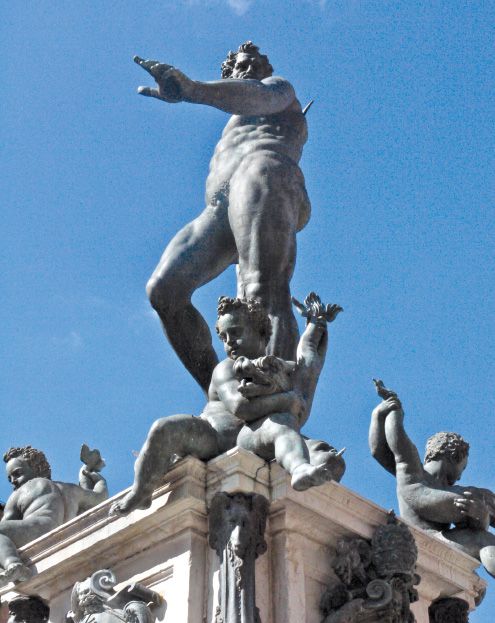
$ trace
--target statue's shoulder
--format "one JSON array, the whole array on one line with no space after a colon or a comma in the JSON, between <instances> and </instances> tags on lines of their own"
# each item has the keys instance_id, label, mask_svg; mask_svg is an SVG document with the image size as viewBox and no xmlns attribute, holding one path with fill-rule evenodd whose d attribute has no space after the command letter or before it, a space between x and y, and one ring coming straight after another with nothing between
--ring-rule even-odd
<instances>
[{"instance_id":1,"label":"statue's shoulder","mask_svg":"<svg viewBox=\"0 0 495 623\"><path fill-rule=\"evenodd\" d=\"M12 494L11 498L13 501L16 494L19 501L25 502L39 496L46 495L59 492L54 482L48 478L38 477L30 480L24 484L16 491Z\"/></svg>"},{"instance_id":2,"label":"statue's shoulder","mask_svg":"<svg viewBox=\"0 0 495 623\"><path fill-rule=\"evenodd\" d=\"M226 358L218 363L214 369L212 377L212 382L224 381L235 377L233 369L234 362L231 358Z\"/></svg>"}]
</instances>

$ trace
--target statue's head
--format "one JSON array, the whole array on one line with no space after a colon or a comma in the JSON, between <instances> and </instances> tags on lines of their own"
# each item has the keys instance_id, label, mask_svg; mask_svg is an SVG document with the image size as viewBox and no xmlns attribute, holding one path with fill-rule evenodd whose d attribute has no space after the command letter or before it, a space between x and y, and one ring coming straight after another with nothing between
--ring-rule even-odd
<instances>
[{"instance_id":1,"label":"statue's head","mask_svg":"<svg viewBox=\"0 0 495 623\"><path fill-rule=\"evenodd\" d=\"M237 53L230 51L226 60L222 64L222 78L249 79L263 80L265 78L270 77L273 73L273 68L270 63L267 56L259 54L259 47L253 44L251 40L239 46Z\"/></svg>"},{"instance_id":2,"label":"statue's head","mask_svg":"<svg viewBox=\"0 0 495 623\"><path fill-rule=\"evenodd\" d=\"M105 608L105 600L94 591L91 585L91 578L88 578L81 582L76 582L72 591L71 602L72 610L71 615L74 621L78 621L87 615L101 613Z\"/></svg>"},{"instance_id":3,"label":"statue's head","mask_svg":"<svg viewBox=\"0 0 495 623\"><path fill-rule=\"evenodd\" d=\"M51 471L50 466L43 452L28 445L24 447L12 447L4 454L3 459L6 464L6 468L8 479L15 491L31 479L40 477L43 478L51 479Z\"/></svg>"},{"instance_id":4,"label":"statue's head","mask_svg":"<svg viewBox=\"0 0 495 623\"><path fill-rule=\"evenodd\" d=\"M469 445L459 434L455 433L442 431L429 438L426 445L425 456L424 461L425 465L434 461L443 462L446 468L448 484L453 485L461 476L467 464L469 449Z\"/></svg>"},{"instance_id":5,"label":"statue's head","mask_svg":"<svg viewBox=\"0 0 495 623\"><path fill-rule=\"evenodd\" d=\"M270 339L272 328L270 318L259 302L251 299L247 300L222 296L219 300L217 309L218 317L216 324L216 331L224 343L226 355L234 360L241 356L254 359L265 354L266 347Z\"/></svg>"},{"instance_id":6,"label":"statue's head","mask_svg":"<svg viewBox=\"0 0 495 623\"><path fill-rule=\"evenodd\" d=\"M13 599L8 603L9 615L10 615L7 623L44 623L48 621L49 613L49 608L39 597L22 595Z\"/></svg>"}]
</instances>

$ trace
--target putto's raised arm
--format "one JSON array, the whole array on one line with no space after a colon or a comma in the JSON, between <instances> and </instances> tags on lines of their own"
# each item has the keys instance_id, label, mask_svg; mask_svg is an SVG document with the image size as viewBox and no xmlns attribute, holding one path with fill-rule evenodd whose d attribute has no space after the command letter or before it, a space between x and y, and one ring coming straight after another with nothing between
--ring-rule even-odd
<instances>
[{"instance_id":1,"label":"putto's raised arm","mask_svg":"<svg viewBox=\"0 0 495 623\"><path fill-rule=\"evenodd\" d=\"M417 449L408 436L403 425L404 412L397 394L385 388L382 382L374 379L377 392L384 400L373 412L370 430L370 446L373 456L389 471L398 475L399 470L402 478L410 483L419 482L423 479L424 473L423 466ZM395 464L395 470L391 463L392 456Z\"/></svg>"}]
</instances>

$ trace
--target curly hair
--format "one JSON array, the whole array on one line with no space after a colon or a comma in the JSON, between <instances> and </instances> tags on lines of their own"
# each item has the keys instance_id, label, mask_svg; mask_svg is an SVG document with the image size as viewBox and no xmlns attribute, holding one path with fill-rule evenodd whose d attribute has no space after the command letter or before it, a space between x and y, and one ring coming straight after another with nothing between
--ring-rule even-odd
<instances>
[{"instance_id":1,"label":"curly hair","mask_svg":"<svg viewBox=\"0 0 495 623\"><path fill-rule=\"evenodd\" d=\"M229 52L226 60L221 64L222 74L222 79L232 78L232 76L238 54L243 53L252 55L256 55L260 58L264 71L264 78L270 77L273 73L273 68L269 61L267 56L259 53L259 47L253 44L252 41L247 41L249 42L240 45L237 52Z\"/></svg>"},{"instance_id":2,"label":"curly hair","mask_svg":"<svg viewBox=\"0 0 495 623\"><path fill-rule=\"evenodd\" d=\"M234 312L242 312L246 320L248 320L254 328L258 330L260 335L268 342L272 334L272 326L270 318L262 306L258 301L251 299L247 299L233 298L225 296L219 298L217 310L218 316L217 323L221 316ZM216 332L219 333L218 325L216 325Z\"/></svg>"},{"instance_id":3,"label":"curly hair","mask_svg":"<svg viewBox=\"0 0 495 623\"><path fill-rule=\"evenodd\" d=\"M48 621L49 615L49 608L38 596L31 596L21 595L11 600L8 604L9 614L14 616L16 621L24 621L27 623L44 623Z\"/></svg>"},{"instance_id":4,"label":"curly hair","mask_svg":"<svg viewBox=\"0 0 495 623\"><path fill-rule=\"evenodd\" d=\"M11 459L20 458L26 461L32 469L36 471L40 477L51 479L51 468L43 452L28 445L24 447L12 447L4 454L3 459L5 463L8 463Z\"/></svg>"},{"instance_id":5,"label":"curly hair","mask_svg":"<svg viewBox=\"0 0 495 623\"><path fill-rule=\"evenodd\" d=\"M448 461L459 463L469 454L469 443L463 440L459 434L450 432L443 431L434 435L428 439L426 446L424 462L427 463L445 456Z\"/></svg>"}]
</instances>

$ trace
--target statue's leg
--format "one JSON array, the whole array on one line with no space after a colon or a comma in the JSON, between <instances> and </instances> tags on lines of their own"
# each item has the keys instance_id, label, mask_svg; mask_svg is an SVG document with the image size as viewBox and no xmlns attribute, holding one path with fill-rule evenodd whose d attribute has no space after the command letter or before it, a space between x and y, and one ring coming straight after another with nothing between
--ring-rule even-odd
<instances>
[{"instance_id":1,"label":"statue's leg","mask_svg":"<svg viewBox=\"0 0 495 623\"><path fill-rule=\"evenodd\" d=\"M152 425L146 441L135 463L135 479L131 490L123 499L116 502L110 508L110 515L125 515L137 508L146 508L150 506L152 493L160 484L176 456L182 457L191 454L205 461L219 454L217 432L206 420L188 415L180 414L158 420Z\"/></svg>"},{"instance_id":2,"label":"statue's leg","mask_svg":"<svg viewBox=\"0 0 495 623\"><path fill-rule=\"evenodd\" d=\"M275 413L243 427L238 436L237 441L238 445L267 460L275 459L292 477L291 484L295 490L304 490L314 486L322 484L333 478L331 472L326 464L311 465L309 451L305 441L298 429L298 419L290 413Z\"/></svg>"},{"instance_id":3,"label":"statue's leg","mask_svg":"<svg viewBox=\"0 0 495 623\"><path fill-rule=\"evenodd\" d=\"M495 578L495 535L487 530L482 530L478 531L466 528L453 528L453 529L442 532L441 537L448 542L452 543L464 552L469 555L480 560L489 574Z\"/></svg>"},{"instance_id":4,"label":"statue's leg","mask_svg":"<svg viewBox=\"0 0 495 623\"><path fill-rule=\"evenodd\" d=\"M494 535L490 533L486 533L492 537L492 541L494 541L491 545L487 545L483 546L480 550L480 559L484 566L487 572L493 577L495 577L495 540Z\"/></svg>"},{"instance_id":5,"label":"statue's leg","mask_svg":"<svg viewBox=\"0 0 495 623\"><path fill-rule=\"evenodd\" d=\"M18 563L22 563L20 558L16 547L10 538L4 534L0 534L0 564L4 570L7 570L10 565ZM7 523L6 521L1 523Z\"/></svg>"},{"instance_id":6,"label":"statue's leg","mask_svg":"<svg viewBox=\"0 0 495 623\"><path fill-rule=\"evenodd\" d=\"M1 586L10 582L27 581L31 576L31 572L22 562L19 556L17 549L10 538L0 533L0 564L3 570L0 574L0 586Z\"/></svg>"},{"instance_id":7,"label":"statue's leg","mask_svg":"<svg viewBox=\"0 0 495 623\"><path fill-rule=\"evenodd\" d=\"M337 450L322 440L309 439L303 436L305 442L308 448L310 457L310 463L313 465L325 465L330 471L332 475L332 479L339 483L346 469L344 458L337 452Z\"/></svg>"},{"instance_id":8,"label":"statue's leg","mask_svg":"<svg viewBox=\"0 0 495 623\"><path fill-rule=\"evenodd\" d=\"M229 217L239 256L238 267L238 297L259 299L272 319L273 333L267 352L285 359L294 359L299 336L297 324L292 309L290 294L290 281L294 270L296 255L296 236L299 212L299 194L295 188L293 173L298 168L285 159L261 151L243 159L242 164L231 179Z\"/></svg>"},{"instance_id":9,"label":"statue's leg","mask_svg":"<svg viewBox=\"0 0 495 623\"><path fill-rule=\"evenodd\" d=\"M172 239L147 285L147 292L152 306L158 313L168 340L184 365L207 394L213 370L218 361L212 342L210 331L206 322L191 302L191 297L196 289L212 280L238 259L234 241L228 220L226 206L219 209L210 206L197 218L186 226Z\"/></svg>"},{"instance_id":10,"label":"statue's leg","mask_svg":"<svg viewBox=\"0 0 495 623\"><path fill-rule=\"evenodd\" d=\"M11 582L25 581L31 577L31 571L22 563L18 552L17 547L21 547L31 541L36 539L57 527L57 522L49 517L41 517L31 516L22 520L5 520L0 522L0 564L4 571L0 575L0 585Z\"/></svg>"}]
</instances>

